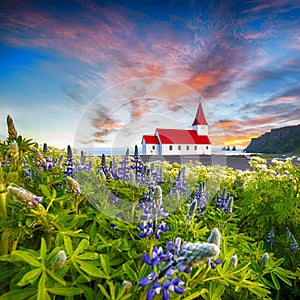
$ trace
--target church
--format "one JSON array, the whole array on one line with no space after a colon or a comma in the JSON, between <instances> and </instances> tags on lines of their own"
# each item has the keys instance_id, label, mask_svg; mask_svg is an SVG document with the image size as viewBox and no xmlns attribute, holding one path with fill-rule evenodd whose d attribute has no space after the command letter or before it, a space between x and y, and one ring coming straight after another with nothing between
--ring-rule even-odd
<instances>
[{"instance_id":1,"label":"church","mask_svg":"<svg viewBox=\"0 0 300 300\"><path fill-rule=\"evenodd\" d=\"M154 135L143 135L142 140L142 154L145 155L211 155L211 143L208 136L208 124L206 120L202 106L200 101L198 108L191 130L173 129L156 129Z\"/></svg>"}]
</instances>

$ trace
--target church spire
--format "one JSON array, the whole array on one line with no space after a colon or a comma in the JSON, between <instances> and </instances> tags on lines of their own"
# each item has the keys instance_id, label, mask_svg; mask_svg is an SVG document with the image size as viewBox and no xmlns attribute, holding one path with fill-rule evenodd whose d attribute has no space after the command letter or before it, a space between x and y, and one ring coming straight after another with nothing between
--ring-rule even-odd
<instances>
[{"instance_id":1,"label":"church spire","mask_svg":"<svg viewBox=\"0 0 300 300\"><path fill-rule=\"evenodd\" d=\"M201 102L199 102L199 104L195 119L192 125L192 126L199 125L208 125L208 124L205 117L202 106Z\"/></svg>"}]
</instances>

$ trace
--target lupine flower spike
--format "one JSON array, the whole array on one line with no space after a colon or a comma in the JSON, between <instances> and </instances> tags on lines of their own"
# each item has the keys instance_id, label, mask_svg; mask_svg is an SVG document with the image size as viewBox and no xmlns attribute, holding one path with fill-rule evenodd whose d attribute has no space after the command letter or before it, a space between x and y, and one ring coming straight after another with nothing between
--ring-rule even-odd
<instances>
[{"instance_id":1,"label":"lupine flower spike","mask_svg":"<svg viewBox=\"0 0 300 300\"><path fill-rule=\"evenodd\" d=\"M169 228L163 220L159 225L157 220L161 217L164 218L168 216L169 214L165 212L162 206L162 190L160 186L156 186L152 197L147 198L146 202L142 203L141 202L141 206L144 210L144 214L140 218L143 223L139 225L140 230L139 237L143 238L148 237L154 235L156 239L160 239L160 233L165 232L169 230Z\"/></svg>"},{"instance_id":2,"label":"lupine flower spike","mask_svg":"<svg viewBox=\"0 0 300 300\"><path fill-rule=\"evenodd\" d=\"M274 244L275 242L275 238L274 229L273 226L269 232L268 231L267 237L266 244Z\"/></svg>"},{"instance_id":3,"label":"lupine flower spike","mask_svg":"<svg viewBox=\"0 0 300 300\"><path fill-rule=\"evenodd\" d=\"M230 259L232 263L232 268L236 268L236 267L238 263L238 259L236 254L234 255L230 258Z\"/></svg>"},{"instance_id":4,"label":"lupine flower spike","mask_svg":"<svg viewBox=\"0 0 300 300\"><path fill-rule=\"evenodd\" d=\"M60 250L55 256L52 263L52 269L54 272L60 269L64 266L65 263L67 258L66 255L65 251L64 250Z\"/></svg>"},{"instance_id":5,"label":"lupine flower spike","mask_svg":"<svg viewBox=\"0 0 300 300\"><path fill-rule=\"evenodd\" d=\"M32 208L38 206L41 201L42 201L42 197L38 196L37 196L26 190L22 188L18 187L8 186L7 188L9 192L10 192L19 200L23 203L27 205L28 208Z\"/></svg>"},{"instance_id":6,"label":"lupine flower spike","mask_svg":"<svg viewBox=\"0 0 300 300\"><path fill-rule=\"evenodd\" d=\"M266 267L269 261L269 257L268 253L265 253L261 258L261 263L263 267Z\"/></svg>"},{"instance_id":7,"label":"lupine flower spike","mask_svg":"<svg viewBox=\"0 0 300 300\"><path fill-rule=\"evenodd\" d=\"M182 294L184 293L184 282L178 277L174 275L175 271L183 272L188 274L192 274L192 267L203 261L211 260L219 255L220 249L218 245L221 241L221 237L216 237L220 232L215 228L208 240L209 242L205 243L195 242L197 243L184 242L181 247L181 238L176 238L175 242L170 241L166 243L166 253L164 253L162 247L154 247L152 251L152 257L145 253L142 257L144 263L154 268L148 275L140 280L139 285L140 286L144 287L149 285L150 287L147 293L146 299L150 300L154 298L156 295L161 294L163 299L169 299L171 292ZM221 260L217 259L216 264L221 263Z\"/></svg>"},{"instance_id":8,"label":"lupine flower spike","mask_svg":"<svg viewBox=\"0 0 300 300\"><path fill-rule=\"evenodd\" d=\"M13 120L10 116L9 114L7 117L8 136L9 138L13 140L16 140L18 138L18 134L14 124Z\"/></svg>"},{"instance_id":9,"label":"lupine flower spike","mask_svg":"<svg viewBox=\"0 0 300 300\"><path fill-rule=\"evenodd\" d=\"M80 193L81 192L79 183L74 179L72 177L68 176L67 179L68 182L70 187L70 192L75 193L73 194L79 195Z\"/></svg>"},{"instance_id":10,"label":"lupine flower spike","mask_svg":"<svg viewBox=\"0 0 300 300\"><path fill-rule=\"evenodd\" d=\"M300 251L300 248L295 238L291 232L290 231L288 227L286 229L286 233L287 239L291 240L291 243L290 250L295 251L293 250Z\"/></svg>"}]
</instances>

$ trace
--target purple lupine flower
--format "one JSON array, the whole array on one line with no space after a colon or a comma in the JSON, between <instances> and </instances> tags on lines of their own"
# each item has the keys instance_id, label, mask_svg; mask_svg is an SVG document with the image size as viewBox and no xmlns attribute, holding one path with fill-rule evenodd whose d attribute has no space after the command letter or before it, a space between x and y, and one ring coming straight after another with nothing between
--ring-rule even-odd
<instances>
[{"instance_id":1,"label":"purple lupine flower","mask_svg":"<svg viewBox=\"0 0 300 300\"><path fill-rule=\"evenodd\" d=\"M153 270L149 275L145 277L140 280L139 285L140 286L144 287L148 285L156 279L157 277L156 273Z\"/></svg>"},{"instance_id":2,"label":"purple lupine flower","mask_svg":"<svg viewBox=\"0 0 300 300\"><path fill-rule=\"evenodd\" d=\"M142 278L140 281L139 286L144 286L151 285L147 294L147 299L153 299L154 296L161 293L163 299L169 299L171 291L180 294L184 294L184 282L178 277L173 277L176 270L190 274L192 273L192 269L194 265L198 264L202 261L210 261L219 255L220 249L218 245L212 242L202 243L198 242L194 243L184 242L181 248L181 238L176 238L175 242L171 241L166 243L167 252L164 254L162 247L154 247L152 253L152 258L147 254L143 254L142 258L145 263L155 268L155 272L153 271L146 277ZM208 240L208 241L216 239L215 235L220 231L214 229ZM222 260L218 258L212 262L216 265L222 263ZM216 240L220 242L221 237Z\"/></svg>"},{"instance_id":3,"label":"purple lupine flower","mask_svg":"<svg viewBox=\"0 0 300 300\"><path fill-rule=\"evenodd\" d=\"M115 205L119 205L120 203L120 197L119 199L117 190L113 190L112 193L109 194L108 200L111 204Z\"/></svg>"},{"instance_id":4,"label":"purple lupine flower","mask_svg":"<svg viewBox=\"0 0 300 300\"><path fill-rule=\"evenodd\" d=\"M266 244L275 244L275 239L274 228L273 226L269 232L268 231L267 237Z\"/></svg>"},{"instance_id":5,"label":"purple lupine flower","mask_svg":"<svg viewBox=\"0 0 300 300\"><path fill-rule=\"evenodd\" d=\"M154 295L160 294L161 290L161 283L157 281L155 281L148 291L146 296L146 300L151 300L156 296Z\"/></svg>"},{"instance_id":6,"label":"purple lupine flower","mask_svg":"<svg viewBox=\"0 0 300 300\"><path fill-rule=\"evenodd\" d=\"M64 164L66 167L65 171L64 169L64 174L68 175L69 176L73 175L76 171L76 167L75 164L72 150L70 145L68 145L67 148L67 153L66 162L65 160Z\"/></svg>"},{"instance_id":7,"label":"purple lupine flower","mask_svg":"<svg viewBox=\"0 0 300 300\"><path fill-rule=\"evenodd\" d=\"M196 188L196 190L193 201L189 204L189 209L186 215L187 219L188 219L187 223L190 224L191 220L194 218L197 211L200 213L200 216L204 216L206 215L202 212L206 209L206 204L208 197L208 196L205 190L205 183L203 182L201 182L199 186L199 187Z\"/></svg>"},{"instance_id":8,"label":"purple lupine flower","mask_svg":"<svg viewBox=\"0 0 300 300\"><path fill-rule=\"evenodd\" d=\"M169 214L165 212L162 206L162 191L160 186L155 186L153 196L149 198L149 200L139 205L144 209L144 214L140 216L140 220L144 223L139 225L141 231L138 235L142 238L149 237L153 235L158 239L160 238L160 232L166 232L169 228L165 222L158 223L158 218L162 217L164 218L168 216Z\"/></svg>"},{"instance_id":9,"label":"purple lupine flower","mask_svg":"<svg viewBox=\"0 0 300 300\"><path fill-rule=\"evenodd\" d=\"M182 286L184 283L180 278L176 277L174 277L171 281L167 280L164 282L163 289L167 290L165 291L170 291L174 292L178 294L183 294L184 292L184 288Z\"/></svg>"},{"instance_id":10,"label":"purple lupine flower","mask_svg":"<svg viewBox=\"0 0 300 300\"><path fill-rule=\"evenodd\" d=\"M186 188L185 187L187 183L187 181L185 175L185 168L183 167L178 173L174 180L173 189L171 192L173 194L175 194L177 190L180 194L186 194L187 192Z\"/></svg>"},{"instance_id":11,"label":"purple lupine flower","mask_svg":"<svg viewBox=\"0 0 300 300\"><path fill-rule=\"evenodd\" d=\"M122 161L120 162L120 166L117 170L117 174L118 178L122 180L127 182L129 179L129 170L131 169L129 165L129 149L127 149L125 155L123 157Z\"/></svg>"},{"instance_id":12,"label":"purple lupine flower","mask_svg":"<svg viewBox=\"0 0 300 300\"><path fill-rule=\"evenodd\" d=\"M151 266L155 266L159 263L161 255L163 255L163 252L162 247L157 248L155 245L152 251L152 256L151 258L148 254L144 254L142 257L142 259L147 265Z\"/></svg>"},{"instance_id":13,"label":"purple lupine flower","mask_svg":"<svg viewBox=\"0 0 300 300\"><path fill-rule=\"evenodd\" d=\"M228 192L226 196L226 188L224 188L219 196L217 196L216 203L216 207L220 209L221 210L225 211L227 213L232 213L233 211L233 196L229 193Z\"/></svg>"},{"instance_id":14,"label":"purple lupine flower","mask_svg":"<svg viewBox=\"0 0 300 300\"><path fill-rule=\"evenodd\" d=\"M140 155L139 154L137 145L135 145L135 149L133 158L131 161L132 163L130 167L133 171L135 175L135 182L139 185L141 185L143 182L143 178L144 164Z\"/></svg>"},{"instance_id":15,"label":"purple lupine flower","mask_svg":"<svg viewBox=\"0 0 300 300\"><path fill-rule=\"evenodd\" d=\"M290 231L288 227L286 227L286 233L287 239L291 240L290 250L294 251L297 250L295 251L300 251L300 247L299 247L297 242L295 238L291 232Z\"/></svg>"},{"instance_id":16,"label":"purple lupine flower","mask_svg":"<svg viewBox=\"0 0 300 300\"><path fill-rule=\"evenodd\" d=\"M221 258L216 258L218 259L214 260L209 259L207 263L209 264L207 265L210 265L212 269L215 269L217 265L221 265L222 263L222 262Z\"/></svg>"}]
</instances>

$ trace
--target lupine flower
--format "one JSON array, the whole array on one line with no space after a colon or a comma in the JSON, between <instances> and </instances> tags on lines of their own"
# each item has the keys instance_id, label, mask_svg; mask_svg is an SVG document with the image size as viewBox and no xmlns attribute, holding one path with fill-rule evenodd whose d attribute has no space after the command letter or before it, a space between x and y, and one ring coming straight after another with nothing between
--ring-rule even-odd
<instances>
[{"instance_id":1,"label":"lupine flower","mask_svg":"<svg viewBox=\"0 0 300 300\"><path fill-rule=\"evenodd\" d=\"M7 189L19 200L23 203L27 205L28 208L32 208L38 206L41 201L42 201L42 197L38 196L35 195L28 191L24 189L19 187L19 188L11 186L8 186Z\"/></svg>"},{"instance_id":2,"label":"lupine flower","mask_svg":"<svg viewBox=\"0 0 300 300\"><path fill-rule=\"evenodd\" d=\"M300 247L299 247L297 242L295 238L291 232L290 231L288 227L286 229L286 233L287 239L291 240L291 243L290 250L294 251L294 250L298 251L296 250L300 251Z\"/></svg>"},{"instance_id":3,"label":"lupine flower","mask_svg":"<svg viewBox=\"0 0 300 300\"><path fill-rule=\"evenodd\" d=\"M235 268L236 268L236 267L238 263L238 259L236 254L234 255L229 259L232 261L232 267Z\"/></svg>"},{"instance_id":4,"label":"lupine flower","mask_svg":"<svg viewBox=\"0 0 300 300\"><path fill-rule=\"evenodd\" d=\"M128 181L129 179L129 172L130 168L129 163L129 149L127 149L126 153L123 157L122 162L121 160L120 166L117 171L117 174L118 178L124 181Z\"/></svg>"},{"instance_id":5,"label":"lupine flower","mask_svg":"<svg viewBox=\"0 0 300 300\"><path fill-rule=\"evenodd\" d=\"M113 190L112 193L109 194L108 200L111 204L116 205L120 204L120 199L119 199L117 190Z\"/></svg>"},{"instance_id":6,"label":"lupine flower","mask_svg":"<svg viewBox=\"0 0 300 300\"><path fill-rule=\"evenodd\" d=\"M233 203L233 196L229 193L228 192L226 196L226 188L224 188L221 194L217 197L216 202L216 206L227 213L232 213Z\"/></svg>"},{"instance_id":7,"label":"lupine flower","mask_svg":"<svg viewBox=\"0 0 300 300\"><path fill-rule=\"evenodd\" d=\"M92 166L92 161L91 161L88 163L87 164L86 157L86 156L83 151L81 151L80 162L78 168L79 171L85 171L89 172L91 170Z\"/></svg>"},{"instance_id":8,"label":"lupine flower","mask_svg":"<svg viewBox=\"0 0 300 300\"><path fill-rule=\"evenodd\" d=\"M176 238L175 242L171 241L167 242L166 245L167 250L164 254L162 247L154 247L152 251L152 256L145 254L142 257L143 261L148 265L154 268L156 270L140 280L139 285L143 287L151 285L147 293L146 299L153 299L156 295L161 294L163 299L169 299L171 292L182 294L184 293L184 282L177 276L173 277L175 271L184 272L191 275L193 266L202 261L208 260L209 261L219 255L220 251L219 247L213 243L203 243L195 242L197 243L184 242L181 248L181 238ZM222 263L221 259L216 259L214 262L215 265ZM219 231L214 231L215 235Z\"/></svg>"},{"instance_id":9,"label":"lupine flower","mask_svg":"<svg viewBox=\"0 0 300 300\"><path fill-rule=\"evenodd\" d=\"M140 231L139 235L142 239L154 235L156 239L160 239L160 233L168 231L169 228L163 220L159 225L158 222L158 218L161 217L165 218L169 214L165 212L162 206L162 191L160 186L155 186L153 196L148 198L146 202L140 204L144 211L144 214L140 218L143 224L139 224Z\"/></svg>"},{"instance_id":10,"label":"lupine flower","mask_svg":"<svg viewBox=\"0 0 300 300\"><path fill-rule=\"evenodd\" d=\"M137 145L135 145L135 149L133 159L130 161L132 162L131 166L130 166L133 171L135 176L135 180L137 184L142 184L142 179L144 168L144 164L140 155L139 154Z\"/></svg>"},{"instance_id":11,"label":"lupine flower","mask_svg":"<svg viewBox=\"0 0 300 300\"><path fill-rule=\"evenodd\" d=\"M219 230L216 228L214 228L211 232L211 233L208 239L208 243L213 243L217 245L219 248L220 246L222 237Z\"/></svg>"},{"instance_id":12,"label":"lupine flower","mask_svg":"<svg viewBox=\"0 0 300 300\"><path fill-rule=\"evenodd\" d=\"M161 290L161 283L157 281L155 282L154 282L153 286L149 289L146 296L146 300L152 300L155 296L156 295L160 294Z\"/></svg>"},{"instance_id":13,"label":"lupine flower","mask_svg":"<svg viewBox=\"0 0 300 300\"><path fill-rule=\"evenodd\" d=\"M52 263L52 270L55 271L56 271L63 267L65 263L67 258L66 255L65 251L64 250L60 250L56 255L54 258L53 262Z\"/></svg>"},{"instance_id":14,"label":"lupine flower","mask_svg":"<svg viewBox=\"0 0 300 300\"><path fill-rule=\"evenodd\" d=\"M64 174L69 175L69 176L75 173L76 171L76 169L73 156L72 150L70 145L68 145L67 148L67 157L65 162L64 163L64 164L66 167Z\"/></svg>"},{"instance_id":15,"label":"lupine flower","mask_svg":"<svg viewBox=\"0 0 300 300\"><path fill-rule=\"evenodd\" d=\"M273 244L275 243L275 239L274 228L272 227L270 231L269 233L268 231L267 237L266 244Z\"/></svg>"},{"instance_id":16,"label":"lupine flower","mask_svg":"<svg viewBox=\"0 0 300 300\"><path fill-rule=\"evenodd\" d=\"M171 192L173 194L177 191L181 194L186 194L187 192L186 188L185 187L187 183L187 181L185 177L185 168L183 167L178 173L174 180L173 189Z\"/></svg>"},{"instance_id":17,"label":"lupine flower","mask_svg":"<svg viewBox=\"0 0 300 300\"><path fill-rule=\"evenodd\" d=\"M157 277L156 273L153 270L148 276L141 279L139 283L139 286L143 286L143 287L148 285L156 279Z\"/></svg>"},{"instance_id":18,"label":"lupine flower","mask_svg":"<svg viewBox=\"0 0 300 300\"><path fill-rule=\"evenodd\" d=\"M186 216L188 219L188 224L190 224L191 220L194 218L197 207L197 201L198 200L194 199L189 206L189 209L186 215Z\"/></svg>"},{"instance_id":19,"label":"lupine flower","mask_svg":"<svg viewBox=\"0 0 300 300\"><path fill-rule=\"evenodd\" d=\"M196 192L194 198L194 199L190 205L187 215L188 221L188 225L194 217L197 209L199 211L201 216L204 216L203 212L206 208L206 204L208 197L208 196L205 191L205 183L203 182L201 182L199 187L196 188Z\"/></svg>"},{"instance_id":20,"label":"lupine flower","mask_svg":"<svg viewBox=\"0 0 300 300\"><path fill-rule=\"evenodd\" d=\"M266 267L269 261L269 257L268 253L265 253L261 258L261 263L263 267Z\"/></svg>"},{"instance_id":21,"label":"lupine flower","mask_svg":"<svg viewBox=\"0 0 300 300\"><path fill-rule=\"evenodd\" d=\"M75 193L73 194L79 195L80 193L81 192L79 183L74 179L72 177L68 176L67 179L68 182L70 187L70 192Z\"/></svg>"},{"instance_id":22,"label":"lupine flower","mask_svg":"<svg viewBox=\"0 0 300 300\"><path fill-rule=\"evenodd\" d=\"M10 161L16 161L18 159L19 155L19 149L18 145L16 141L15 141L11 143L11 148L9 158Z\"/></svg>"},{"instance_id":23,"label":"lupine flower","mask_svg":"<svg viewBox=\"0 0 300 300\"><path fill-rule=\"evenodd\" d=\"M7 121L8 133L8 137L13 140L16 140L18 138L18 134L14 124L13 119L9 116L11 115L7 115Z\"/></svg>"},{"instance_id":24,"label":"lupine flower","mask_svg":"<svg viewBox=\"0 0 300 300\"><path fill-rule=\"evenodd\" d=\"M113 223L110 225L111 230L112 229L113 230L117 230L117 225Z\"/></svg>"},{"instance_id":25,"label":"lupine flower","mask_svg":"<svg viewBox=\"0 0 300 300\"><path fill-rule=\"evenodd\" d=\"M125 294L128 294L130 289L131 289L132 285L132 283L128 281L124 280L122 283L122 287L126 288L125 289Z\"/></svg>"},{"instance_id":26,"label":"lupine flower","mask_svg":"<svg viewBox=\"0 0 300 300\"><path fill-rule=\"evenodd\" d=\"M133 170L131 170L133 169L129 170L129 183L131 186L135 186L137 182L136 181L136 175L135 175Z\"/></svg>"},{"instance_id":27,"label":"lupine flower","mask_svg":"<svg viewBox=\"0 0 300 300\"><path fill-rule=\"evenodd\" d=\"M208 261L208 265L210 265L212 269L215 269L217 265L223 264L222 263L222 262L221 258L217 258L216 260L209 259Z\"/></svg>"}]
</instances>

